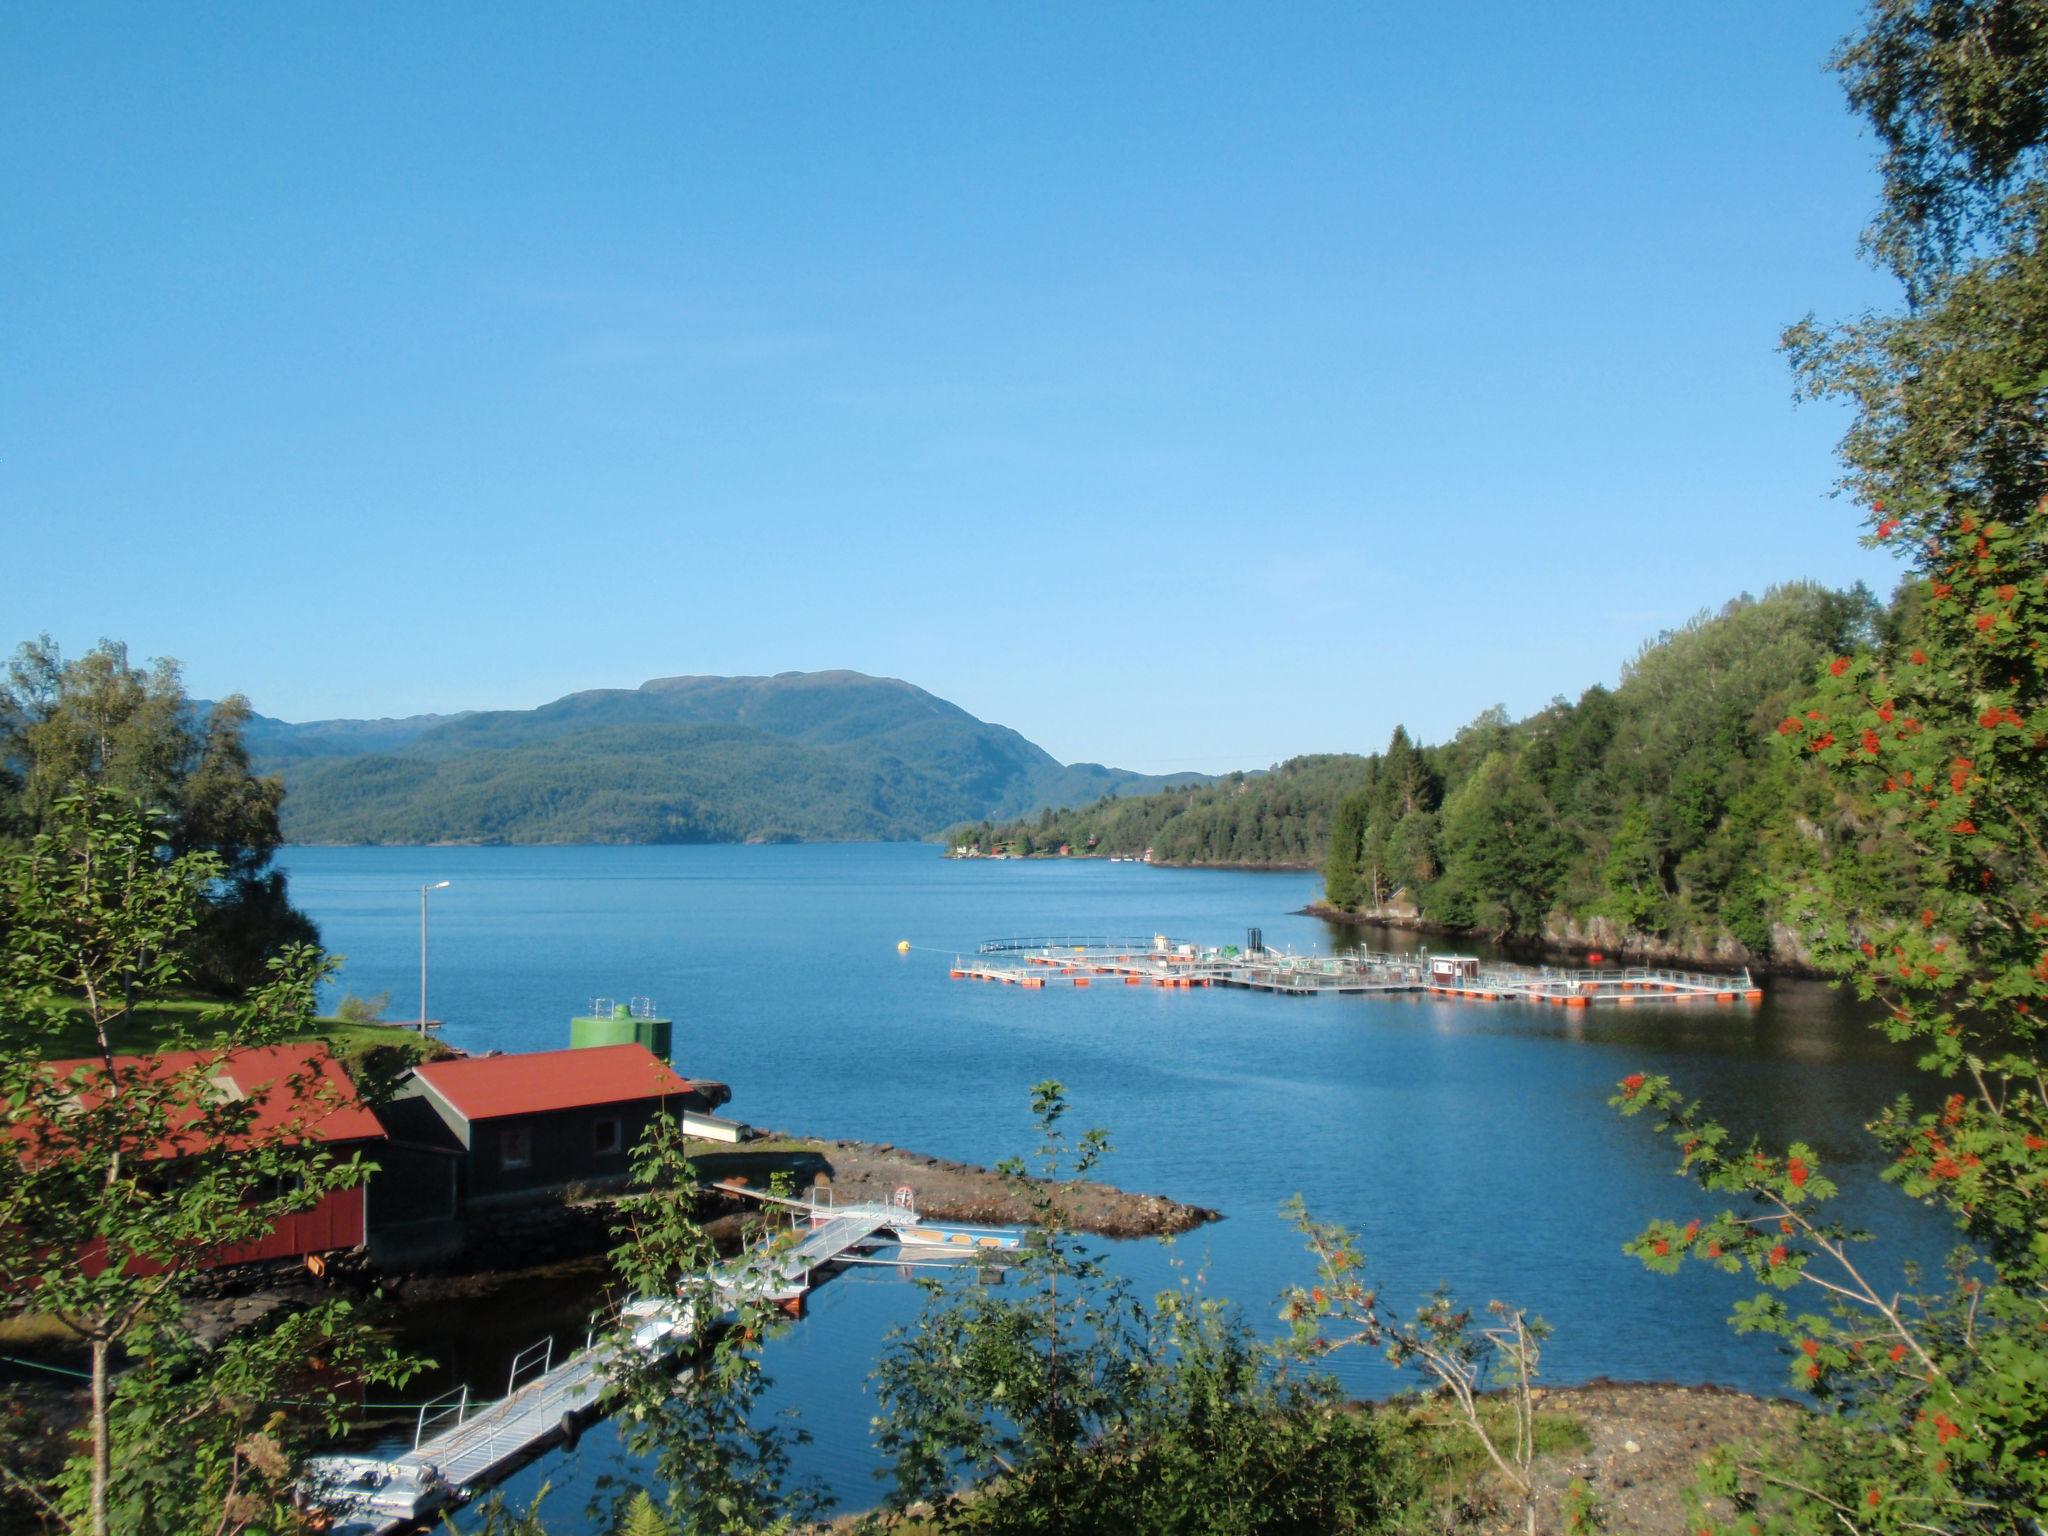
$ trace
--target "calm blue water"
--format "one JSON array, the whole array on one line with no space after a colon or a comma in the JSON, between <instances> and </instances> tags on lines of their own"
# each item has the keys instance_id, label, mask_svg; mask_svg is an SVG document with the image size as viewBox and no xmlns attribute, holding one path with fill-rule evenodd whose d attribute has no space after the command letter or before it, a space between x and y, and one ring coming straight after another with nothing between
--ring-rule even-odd
<instances>
[{"instance_id":1,"label":"calm blue water","mask_svg":"<svg viewBox=\"0 0 2048 1536\"><path fill-rule=\"evenodd\" d=\"M1891 1253L1940 1251L1935 1221L1879 1185L1860 1123L1910 1081L1910 1063L1861 1024L1854 1005L1815 983L1776 982L1761 1007L1572 1011L1403 999L1291 999L1231 991L1108 986L1029 991L947 979L951 956L993 936L1049 932L1169 933L1179 939L1235 943L1255 924L1273 947L1341 947L1352 936L1295 913L1318 892L1312 875L1168 870L1103 862L948 862L923 845L288 850L292 892L347 963L336 992L391 993L394 1017L417 1009L419 885L450 879L432 899L430 1009L460 1048L530 1050L566 1045L568 1020L597 996L651 995L677 1022L677 1066L734 1085L730 1113L761 1126L880 1141L981 1163L1031 1148L1028 1085L1051 1076L1067 1084L1077 1123L1112 1130L1109 1181L1221 1209L1228 1219L1171 1245L1118 1245L1117 1262L1148 1293L1188 1264L1258 1320L1310 1266L1276 1211L1290 1194L1356 1229L1387 1296L1419 1299L1442 1281L1468 1302L1508 1298L1552 1321L1545 1371L1556 1382L1603 1375L1779 1390L1786 1370L1766 1341L1734 1337L1723 1319L1742 1287L1708 1274L1653 1278L1619 1250L1648 1216L1697 1210L1643 1123L1618 1119L1604 1101L1628 1071L1669 1071L1743 1132L1814 1142L1857 1213L1897 1235ZM855 1507L874 1500L866 1379L882 1334L915 1315L915 1292L880 1271L836 1279L770 1358L780 1392L815 1438L802 1467ZM542 1294L522 1319L493 1315L437 1342L490 1390L506 1333L575 1317L587 1298ZM569 1515L610 1453L599 1430L572 1461L553 1456L512 1484L516 1493L552 1479L556 1517ZM1400 1384L1372 1358L1339 1361L1352 1391L1379 1396Z\"/></svg>"}]
</instances>

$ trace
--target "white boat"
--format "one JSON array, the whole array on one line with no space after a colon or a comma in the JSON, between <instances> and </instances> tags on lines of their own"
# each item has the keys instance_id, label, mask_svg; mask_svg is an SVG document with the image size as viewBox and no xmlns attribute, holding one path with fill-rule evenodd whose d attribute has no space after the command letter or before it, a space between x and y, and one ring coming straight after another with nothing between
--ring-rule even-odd
<instances>
[{"instance_id":1,"label":"white boat","mask_svg":"<svg viewBox=\"0 0 2048 1536\"><path fill-rule=\"evenodd\" d=\"M905 1248L937 1248L951 1251L970 1250L1011 1250L1020 1246L1020 1235L1013 1230L969 1227L947 1224L924 1223L919 1225L885 1229L886 1238Z\"/></svg>"},{"instance_id":2,"label":"white boat","mask_svg":"<svg viewBox=\"0 0 2048 1536\"><path fill-rule=\"evenodd\" d=\"M627 1304L621 1311L622 1320L632 1325L631 1342L639 1352L658 1359L673 1351L694 1334L694 1308L690 1303L641 1298Z\"/></svg>"},{"instance_id":3,"label":"white boat","mask_svg":"<svg viewBox=\"0 0 2048 1536\"><path fill-rule=\"evenodd\" d=\"M437 1469L427 1464L354 1456L326 1456L310 1460L302 1484L310 1501L330 1515L330 1536L357 1536L390 1530L397 1524L423 1521L451 1504L457 1491L442 1479Z\"/></svg>"}]
</instances>

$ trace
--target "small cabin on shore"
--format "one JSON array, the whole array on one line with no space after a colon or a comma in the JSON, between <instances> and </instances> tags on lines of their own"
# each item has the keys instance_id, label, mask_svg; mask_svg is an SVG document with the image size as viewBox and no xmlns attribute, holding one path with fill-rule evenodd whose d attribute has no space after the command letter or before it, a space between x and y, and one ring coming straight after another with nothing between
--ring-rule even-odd
<instances>
[{"instance_id":1,"label":"small cabin on shore","mask_svg":"<svg viewBox=\"0 0 2048 1536\"><path fill-rule=\"evenodd\" d=\"M631 1151L655 1115L709 1110L716 1096L683 1078L644 1045L627 1043L532 1053L465 1057L421 1063L400 1088L395 1112L424 1129L430 1113L461 1156L465 1204L510 1200L579 1183L604 1188L628 1178Z\"/></svg>"}]
</instances>

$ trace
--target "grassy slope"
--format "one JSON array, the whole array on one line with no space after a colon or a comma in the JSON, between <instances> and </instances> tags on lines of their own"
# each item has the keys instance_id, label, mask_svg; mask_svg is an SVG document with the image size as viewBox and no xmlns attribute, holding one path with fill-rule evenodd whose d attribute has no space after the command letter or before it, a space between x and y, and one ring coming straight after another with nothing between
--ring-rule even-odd
<instances>
[{"instance_id":1,"label":"grassy slope","mask_svg":"<svg viewBox=\"0 0 2048 1536\"><path fill-rule=\"evenodd\" d=\"M220 1005L214 1000L188 998L153 1003L137 1009L134 1015L117 1021L112 1032L112 1045L122 1054L144 1053L162 1048L180 1029L202 1035L207 1033L204 1014ZM374 1048L393 1046L417 1048L419 1035L399 1026L354 1024L335 1018L315 1018L298 1038L325 1040L342 1059L357 1059ZM9 1042L45 1060L62 1060L94 1054L98 1048L83 1002L60 1003L67 1015L64 1027L56 1031L8 1030ZM428 1050L437 1054L442 1047L430 1040Z\"/></svg>"}]
</instances>

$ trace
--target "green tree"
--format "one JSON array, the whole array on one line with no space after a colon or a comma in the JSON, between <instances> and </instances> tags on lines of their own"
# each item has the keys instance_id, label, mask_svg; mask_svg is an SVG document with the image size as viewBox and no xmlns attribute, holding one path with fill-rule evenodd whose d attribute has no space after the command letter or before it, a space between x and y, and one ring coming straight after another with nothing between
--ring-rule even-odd
<instances>
[{"instance_id":1,"label":"green tree","mask_svg":"<svg viewBox=\"0 0 2048 1536\"><path fill-rule=\"evenodd\" d=\"M611 1382L629 1448L650 1460L665 1490L664 1528L683 1536L724 1536L784 1529L815 1519L822 1505L816 1486L791 1478L790 1451L806 1437L788 1425L757 1423L756 1405L768 1381L762 1369L761 1345L785 1324L770 1299L720 1285L721 1260L713 1240L696 1218L700 1188L681 1119L657 1115L634 1150L632 1191L622 1203L612 1270L632 1297L669 1299L696 1339L686 1381L679 1387L670 1363L638 1346L650 1322L645 1311L630 1310L620 1319ZM623 1521L651 1503L642 1489L628 1491L619 1514ZM766 1249L768 1263L787 1243Z\"/></svg>"},{"instance_id":2,"label":"green tree","mask_svg":"<svg viewBox=\"0 0 2048 1536\"><path fill-rule=\"evenodd\" d=\"M1431 765L1428 754L1414 744L1403 726L1396 726L1385 753L1380 776L1383 785L1382 802L1396 820L1419 811L1434 810L1441 801L1443 790L1441 777Z\"/></svg>"},{"instance_id":3,"label":"green tree","mask_svg":"<svg viewBox=\"0 0 2048 1536\"><path fill-rule=\"evenodd\" d=\"M1648 813L1640 802L1630 801L1615 830L1600 874L1607 894L1606 911L1629 927L1655 933L1665 925L1666 897L1662 874L1662 856L1654 841Z\"/></svg>"},{"instance_id":4,"label":"green tree","mask_svg":"<svg viewBox=\"0 0 2048 1536\"><path fill-rule=\"evenodd\" d=\"M2048 1065L2038 1043L2048 981L2048 733L2041 646L2048 637L2048 429L2048 257L2041 238L2048 205L2048 7L1997 0L1880 0L1835 62L1885 147L1883 202L1868 247L1905 282L1911 308L1829 330L1804 321L1786 336L1805 393L1849 403L1845 486L1867 503L1871 542L1902 552L1911 565L1899 603L1867 645L1844 646L1778 727L1810 832L1776 840L1779 896L1823 963L1879 1008L1882 1029L1921 1048L1923 1066L1950 1080L1939 1105L1900 1099L1873 1122L1899 1190L1951 1217L1958 1245L1939 1275L1869 1275L1811 1147L1743 1145L1662 1077L1624 1078L1616 1101L1626 1113L1655 1113L1699 1187L1733 1205L1651 1225L1631 1247L1654 1270L1692 1260L1754 1275L1764 1290L1737 1311L1737 1325L1784 1339L1794 1380L1826 1405L1793 1435L1724 1458L1709 1487L1746 1505L1742 1530L2035 1532L2048 1516L2048 1351L2039 1321L2048 1283Z\"/></svg>"},{"instance_id":5,"label":"green tree","mask_svg":"<svg viewBox=\"0 0 2048 1536\"><path fill-rule=\"evenodd\" d=\"M927 1504L936 1529L1000 1532L1359 1532L1381 1528L1401 1493L1375 1417L1346 1411L1330 1382L1291 1375L1228 1308L1187 1283L1142 1306L1073 1232L1059 1180L1086 1175L1109 1147L1100 1130L1071 1139L1060 1125L1068 1106L1057 1082L1032 1090L1043 1139L1037 1166L1004 1165L1034 1206L1034 1219L1006 1290L927 1282L927 1303L916 1329L894 1335L878 1369L878 1440L895 1473L890 1509Z\"/></svg>"},{"instance_id":6,"label":"green tree","mask_svg":"<svg viewBox=\"0 0 2048 1536\"><path fill-rule=\"evenodd\" d=\"M1034 1219L1016 1263L1016 1295L927 1282L927 1304L914 1332L894 1334L877 1372L878 1443L893 1465L895 1507L928 1500L941 1527L1087 1529L1099 1521L1112 1469L1110 1460L1088 1452L1127 1417L1138 1386L1142 1317L1126 1288L1074 1234L1056 1185L1059 1177L1085 1178L1109 1147L1105 1133L1091 1129L1072 1142L1061 1124L1068 1108L1059 1083L1036 1084L1032 1098L1042 1135L1036 1182L1019 1159L1001 1165L1033 1201ZM985 1485L969 1500L958 1496L961 1473Z\"/></svg>"},{"instance_id":7,"label":"green tree","mask_svg":"<svg viewBox=\"0 0 2048 1536\"><path fill-rule=\"evenodd\" d=\"M1369 892L1369 885L1362 891L1359 875L1360 847L1369 810L1366 797L1361 793L1348 796L1340 803L1332 823L1328 853L1324 866L1325 900L1333 907L1348 910L1358 905L1362 894Z\"/></svg>"},{"instance_id":8,"label":"green tree","mask_svg":"<svg viewBox=\"0 0 2048 1536\"><path fill-rule=\"evenodd\" d=\"M1329 1377L1304 1371L1254 1336L1229 1303L1202 1295L1198 1284L1186 1282L1155 1297L1147 1315L1147 1339L1133 1411L1118 1440L1095 1451L1112 1455L1116 1476L1109 1528L1151 1533L1283 1533L1320 1536L1386 1530L1419 1494L1412 1467L1399 1463L1381 1416L1348 1403Z\"/></svg>"},{"instance_id":9,"label":"green tree","mask_svg":"<svg viewBox=\"0 0 2048 1536\"><path fill-rule=\"evenodd\" d=\"M1560 834L1554 810L1515 759L1502 750L1483 758L1478 770L1445 801L1443 813L1444 881L1462 921L1491 929L1496 936L1541 934L1558 887L1568 850Z\"/></svg>"},{"instance_id":10,"label":"green tree","mask_svg":"<svg viewBox=\"0 0 2048 1536\"><path fill-rule=\"evenodd\" d=\"M245 700L231 696L200 718L185 693L176 663L160 659L145 669L131 664L125 647L109 640L72 661L46 636L17 648L0 691L0 839L19 845L49 825L55 806L85 782L107 787L159 814L166 842L174 854L208 852L216 862L197 926L186 940L192 980L230 990L261 983L268 958L288 944L317 942L317 931L288 901L285 876L270 865L280 842L281 781L253 775L241 735L250 713Z\"/></svg>"},{"instance_id":11,"label":"green tree","mask_svg":"<svg viewBox=\"0 0 2048 1536\"><path fill-rule=\"evenodd\" d=\"M48 803L45 829L0 865L0 1017L9 1045L0 1055L0 1129L12 1151L0 1164L0 1293L8 1310L52 1317L81 1341L90 1359L89 1446L52 1486L19 1472L8 1479L64 1530L263 1531L286 1519L296 1455L308 1434L340 1424L350 1392L362 1383L402 1381L412 1367L383 1348L342 1300L301 1309L281 1324L202 1351L185 1323L184 1305L211 1254L266 1235L280 1219L360 1183L368 1171L359 1161L338 1162L304 1131L335 1106L315 1061L252 1097L223 1097L215 1077L238 1048L287 1042L303 1032L325 964L313 949L288 950L241 1005L212 1011L169 1043L192 1054L170 1062L117 1058L110 1043L123 1016L187 975L188 948L220 864L210 852L172 853L156 827L104 786ZM61 1071L45 1063L33 1035L67 1028L75 1001L86 1010L98 1045L94 1059Z\"/></svg>"},{"instance_id":12,"label":"green tree","mask_svg":"<svg viewBox=\"0 0 2048 1536\"><path fill-rule=\"evenodd\" d=\"M350 1024L374 1024L383 1020L390 1003L389 990L365 998L352 993L344 995L335 1006L335 1016Z\"/></svg>"},{"instance_id":13,"label":"green tree","mask_svg":"<svg viewBox=\"0 0 2048 1536\"><path fill-rule=\"evenodd\" d=\"M1419 807L1402 814L1391 835L1389 853L1391 884L1418 891L1440 874L1438 858L1440 831L1437 813L1432 809Z\"/></svg>"}]
</instances>

